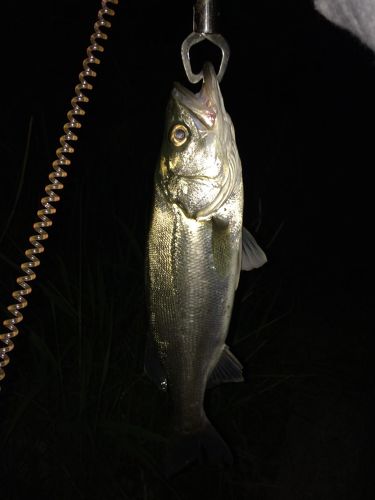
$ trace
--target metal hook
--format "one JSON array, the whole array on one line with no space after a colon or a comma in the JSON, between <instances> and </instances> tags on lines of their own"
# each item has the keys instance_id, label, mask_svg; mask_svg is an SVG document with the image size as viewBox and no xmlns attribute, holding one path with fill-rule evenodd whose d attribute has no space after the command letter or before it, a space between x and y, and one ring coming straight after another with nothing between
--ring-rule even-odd
<instances>
[{"instance_id":1,"label":"metal hook","mask_svg":"<svg viewBox=\"0 0 375 500\"><path fill-rule=\"evenodd\" d=\"M222 53L222 59L217 77L219 82L222 80L228 64L230 53L229 45L223 36L217 32L217 24L218 12L216 8L216 0L197 0L194 8L193 31L182 43L181 50L182 60L187 77L191 83L197 83L203 79L203 70L197 74L193 73L190 60L190 50L192 46L206 39L221 49Z\"/></svg>"}]
</instances>

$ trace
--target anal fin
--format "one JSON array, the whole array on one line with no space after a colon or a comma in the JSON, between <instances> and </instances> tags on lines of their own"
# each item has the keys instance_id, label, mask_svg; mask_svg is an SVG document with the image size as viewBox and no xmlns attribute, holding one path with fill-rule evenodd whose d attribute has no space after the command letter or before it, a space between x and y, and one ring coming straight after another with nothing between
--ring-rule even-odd
<instances>
[{"instance_id":1,"label":"anal fin","mask_svg":"<svg viewBox=\"0 0 375 500\"><path fill-rule=\"evenodd\" d=\"M221 356L217 364L211 373L208 380L207 387L209 388L213 387L222 383L233 382L243 382L244 380L242 372L243 367L239 360L236 358L227 345L225 345Z\"/></svg>"}]
</instances>

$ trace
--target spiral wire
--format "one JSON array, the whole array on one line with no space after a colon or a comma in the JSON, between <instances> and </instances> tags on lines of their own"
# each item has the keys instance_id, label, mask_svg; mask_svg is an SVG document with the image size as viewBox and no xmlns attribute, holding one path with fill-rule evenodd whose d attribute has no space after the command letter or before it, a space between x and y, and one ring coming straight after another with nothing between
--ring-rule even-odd
<instances>
[{"instance_id":1,"label":"spiral wire","mask_svg":"<svg viewBox=\"0 0 375 500\"><path fill-rule=\"evenodd\" d=\"M94 27L94 32L90 38L90 44L87 50L87 56L83 62L83 69L79 74L79 82L75 87L75 95L71 101L72 108L67 113L68 122L63 127L64 134L59 138L60 146L56 151L57 159L52 162L53 171L49 175L49 183L45 188L46 195L41 200L42 208L37 211L38 221L33 224L34 234L28 239L32 246L24 252L28 260L20 265L23 274L16 279L20 288L14 291L11 296L17 301L6 308L12 316L2 322L7 331L0 334L0 382L5 376L4 367L8 365L10 360L8 353L14 349L13 339L19 332L17 325L24 319L21 310L27 308L28 302L25 297L32 292L31 281L35 280L36 276L35 268L40 265L39 255L45 251L41 242L49 238L46 229L52 226L53 222L50 217L56 213L56 208L51 204L60 201L60 196L54 192L63 189L64 185L60 180L68 175L63 168L69 166L72 162L64 155L71 154L76 150L68 143L79 139L73 130L81 128L81 124L76 117L85 115L85 111L81 108L81 103L86 103L90 100L83 92L87 90L92 90L93 85L86 81L86 77L96 77L96 72L89 66L93 64L99 65L100 61L93 53L104 51L104 47L97 42L97 40L105 40L109 37L101 28L111 28L111 22L104 16L115 16L115 11L107 6L108 3L118 5L118 0L102 0L100 9Z\"/></svg>"}]
</instances>

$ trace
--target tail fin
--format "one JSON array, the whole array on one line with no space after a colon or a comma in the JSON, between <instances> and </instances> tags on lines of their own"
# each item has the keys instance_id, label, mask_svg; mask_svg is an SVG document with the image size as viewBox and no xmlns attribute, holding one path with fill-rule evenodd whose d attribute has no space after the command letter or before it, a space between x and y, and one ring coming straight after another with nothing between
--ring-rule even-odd
<instances>
[{"instance_id":1,"label":"tail fin","mask_svg":"<svg viewBox=\"0 0 375 500\"><path fill-rule=\"evenodd\" d=\"M228 446L223 439L207 419L204 427L194 433L175 433L171 440L166 455L164 469L166 477L173 476L181 471L186 467L195 463L222 466L227 466L233 464L233 456Z\"/></svg>"}]
</instances>

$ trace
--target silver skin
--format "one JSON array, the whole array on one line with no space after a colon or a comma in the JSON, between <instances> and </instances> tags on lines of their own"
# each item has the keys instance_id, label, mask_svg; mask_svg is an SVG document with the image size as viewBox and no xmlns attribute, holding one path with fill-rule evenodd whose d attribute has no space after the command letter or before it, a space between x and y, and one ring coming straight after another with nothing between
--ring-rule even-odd
<instances>
[{"instance_id":1,"label":"silver skin","mask_svg":"<svg viewBox=\"0 0 375 500\"><path fill-rule=\"evenodd\" d=\"M233 125L225 110L215 71L211 64L205 64L204 81L200 93L194 94L176 83L167 109L166 128L159 164L155 177L155 195L148 244L147 280L148 284L151 332L151 339L166 379L159 382L167 385L174 408L173 427L178 433L193 434L201 431L208 423L203 406L205 390L209 376L221 357L224 348L241 267L243 193L241 164L237 150ZM176 139L184 141L182 145L175 145L174 128L180 126Z\"/></svg>"}]
</instances>

